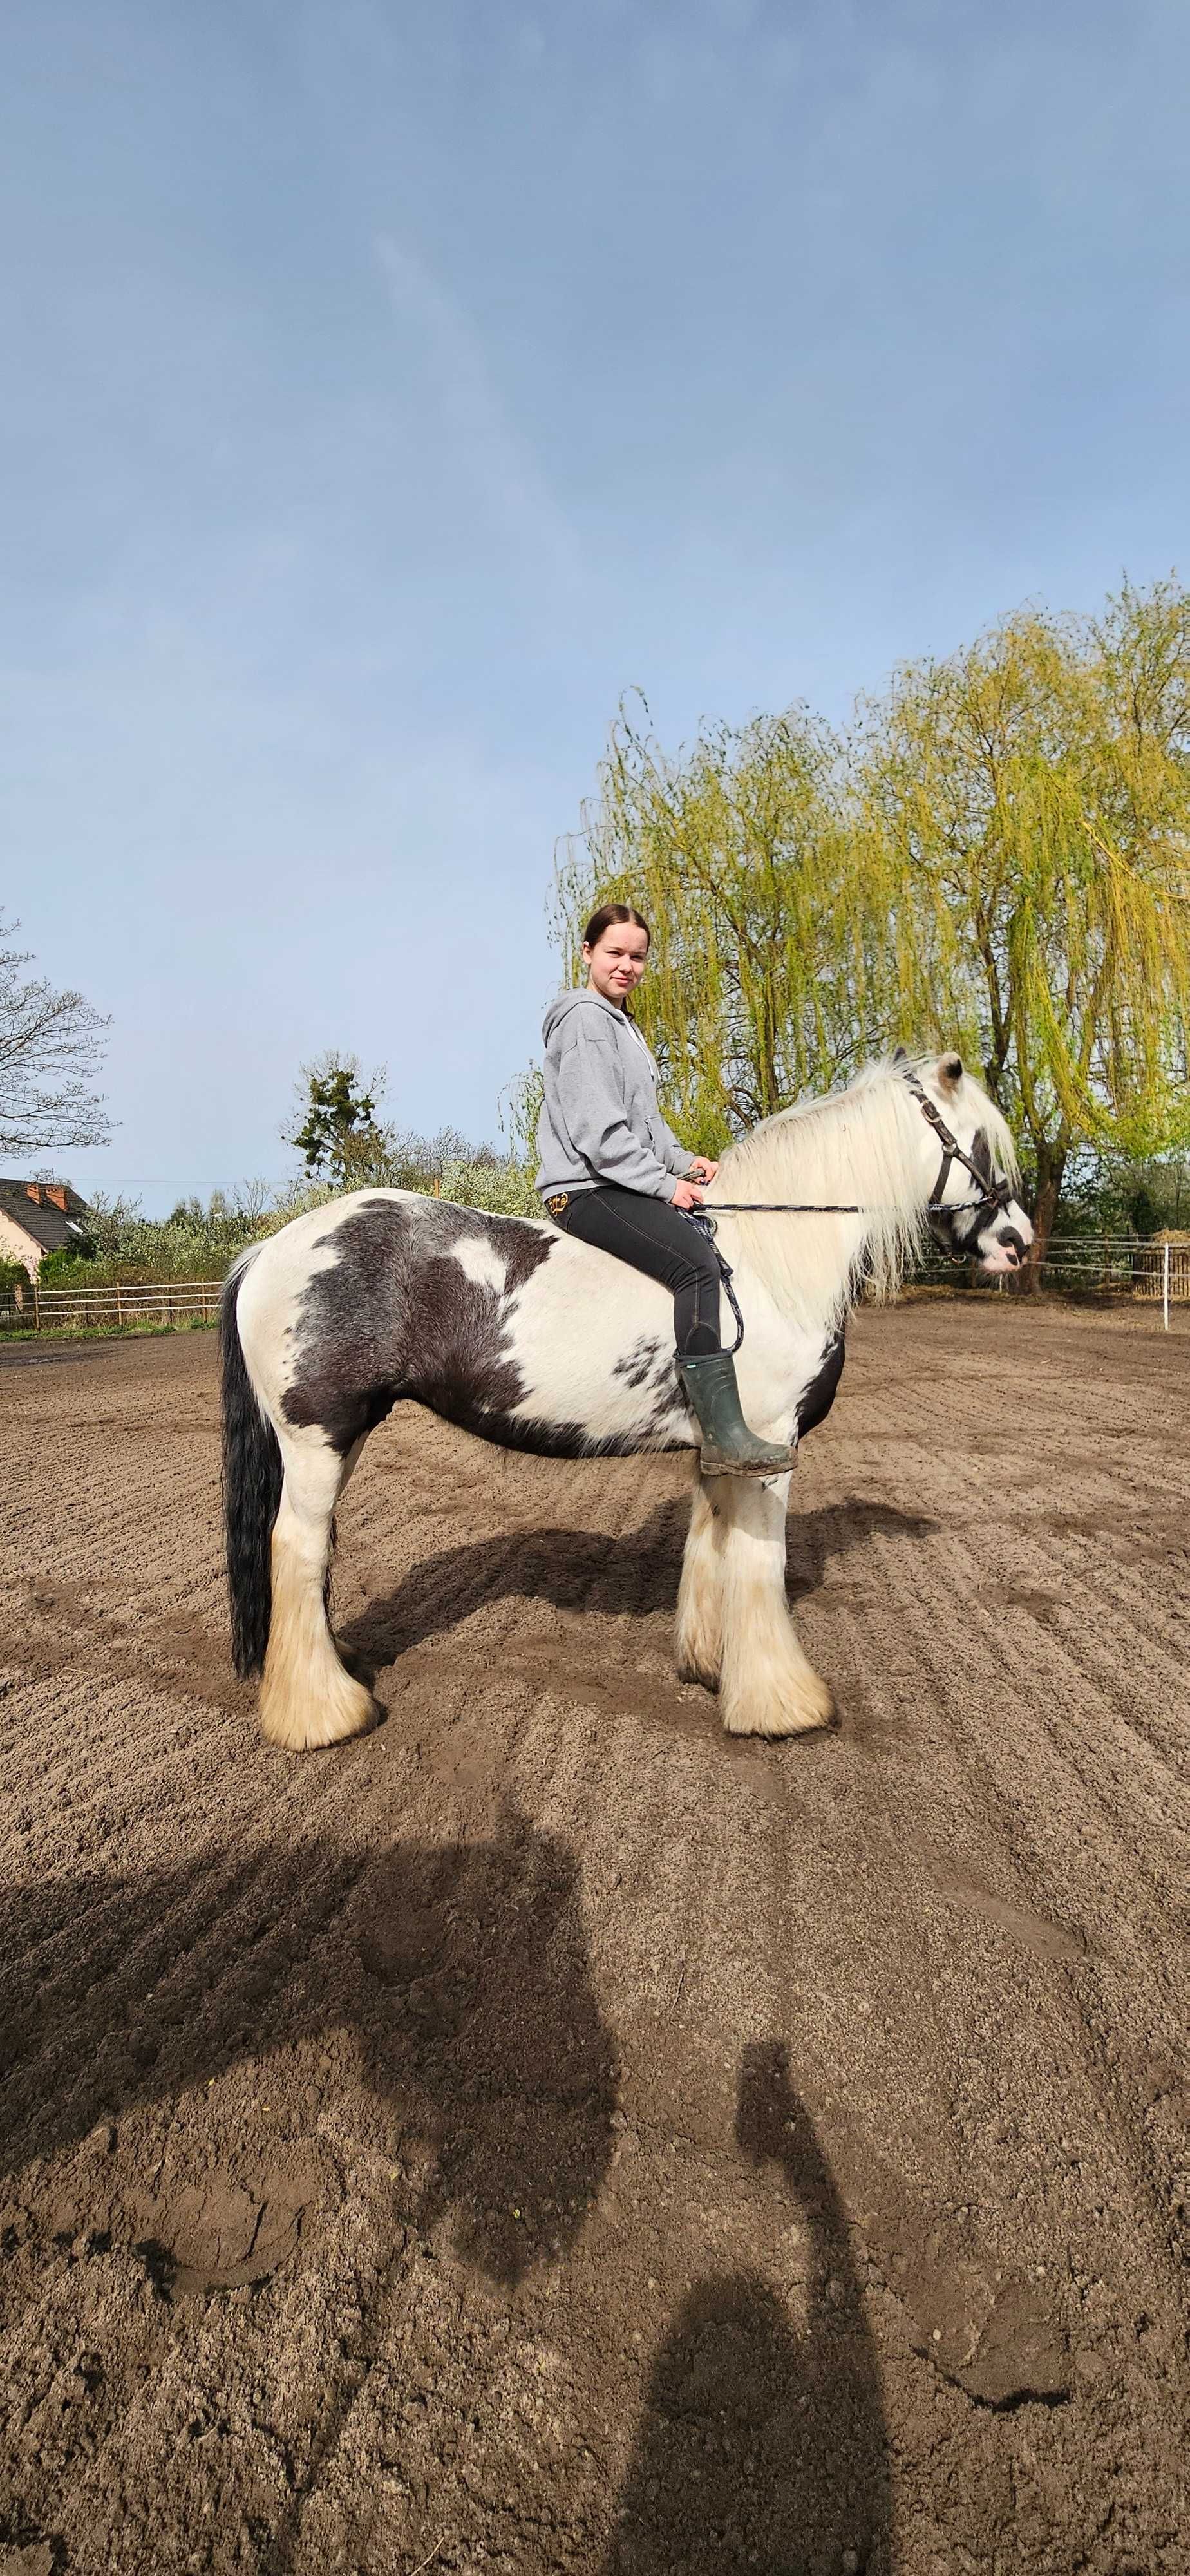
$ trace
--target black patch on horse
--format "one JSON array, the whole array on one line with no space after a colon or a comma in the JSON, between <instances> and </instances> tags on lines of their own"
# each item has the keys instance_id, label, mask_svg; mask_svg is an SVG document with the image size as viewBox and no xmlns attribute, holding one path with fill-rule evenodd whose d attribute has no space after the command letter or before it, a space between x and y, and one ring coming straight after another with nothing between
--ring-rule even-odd
<instances>
[{"instance_id":1,"label":"black patch on horse","mask_svg":"<svg viewBox=\"0 0 1190 2576\"><path fill-rule=\"evenodd\" d=\"M524 1393L519 1373L506 1356L507 1303L551 1254L554 1238L530 1225L441 1203L368 1199L317 1244L335 1250L334 1264L312 1276L303 1295L296 1329L296 1366L281 1409L295 1426L318 1426L343 1455L403 1398L415 1398L471 1428L482 1428L482 1416L514 1406ZM501 1290L470 1278L453 1254L466 1239L490 1246L505 1265L507 1285Z\"/></svg>"},{"instance_id":2,"label":"black patch on horse","mask_svg":"<svg viewBox=\"0 0 1190 2576\"><path fill-rule=\"evenodd\" d=\"M560 1237L525 1221L463 1209L445 1201L370 1199L318 1242L338 1253L334 1264L311 1278L302 1297L295 1333L296 1366L281 1406L287 1420L299 1427L318 1427L343 1456L402 1400L419 1401L440 1416L498 1445L545 1455L634 1454L641 1445L640 1430L622 1441L593 1442L578 1423L542 1423L517 1414L527 1389L508 1348L508 1305L556 1247ZM471 1277L454 1256L464 1241L489 1246L506 1266L503 1289Z\"/></svg>"},{"instance_id":3,"label":"black patch on horse","mask_svg":"<svg viewBox=\"0 0 1190 2576\"><path fill-rule=\"evenodd\" d=\"M643 1387L653 1379L657 1363L666 1349L665 1343L657 1336L646 1336L641 1338L624 1357L616 1363L613 1373L617 1379L623 1379L633 1390ZM668 1356L665 1363L664 1376L673 1382L673 1373Z\"/></svg>"},{"instance_id":4,"label":"black patch on horse","mask_svg":"<svg viewBox=\"0 0 1190 2576\"><path fill-rule=\"evenodd\" d=\"M311 1277L301 1298L294 1338L296 1345L294 1372L281 1404L285 1418L296 1427L320 1427L342 1455L388 1414L400 1391L405 1368L412 1212L406 1205L375 1198L317 1241L316 1250L330 1245L338 1256L333 1265Z\"/></svg>"},{"instance_id":5,"label":"black patch on horse","mask_svg":"<svg viewBox=\"0 0 1190 2576\"><path fill-rule=\"evenodd\" d=\"M672 1435L662 1444L672 1449L691 1446L690 1408L678 1376L677 1355L670 1345L657 1343L657 1361L648 1384L653 1403L645 1428L647 1439L658 1440L665 1431Z\"/></svg>"},{"instance_id":6,"label":"black patch on horse","mask_svg":"<svg viewBox=\"0 0 1190 2576\"><path fill-rule=\"evenodd\" d=\"M826 1418L834 1402L843 1370L845 1357L845 1337L840 1329L828 1344L818 1372L798 1400L796 1419L799 1442Z\"/></svg>"},{"instance_id":7,"label":"black patch on horse","mask_svg":"<svg viewBox=\"0 0 1190 2576\"><path fill-rule=\"evenodd\" d=\"M949 1249L972 1260L978 1257L979 1239L994 1219L995 1210L989 1202L945 1210L949 1233ZM979 1127L972 1138L969 1156L980 1179L991 1192L1000 1176L996 1170L986 1129ZM1020 1238L1011 1232L1000 1239L1013 1241L1022 1257L1024 1248Z\"/></svg>"}]
</instances>

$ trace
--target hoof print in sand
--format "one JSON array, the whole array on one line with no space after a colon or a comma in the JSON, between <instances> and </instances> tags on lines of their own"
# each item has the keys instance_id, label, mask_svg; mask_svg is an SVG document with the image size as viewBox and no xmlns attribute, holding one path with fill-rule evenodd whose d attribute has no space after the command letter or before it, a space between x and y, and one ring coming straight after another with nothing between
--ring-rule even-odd
<instances>
[{"instance_id":1,"label":"hoof print in sand","mask_svg":"<svg viewBox=\"0 0 1190 2576\"><path fill-rule=\"evenodd\" d=\"M974 2343L960 2353L952 2336L915 2329L914 2348L933 2361L939 2372L978 2403L998 2411L1029 2402L1053 2405L1064 2402L1071 2395L1071 2370L1066 2339L1060 2327L1024 2285L1007 2285L997 2293Z\"/></svg>"},{"instance_id":2,"label":"hoof print in sand","mask_svg":"<svg viewBox=\"0 0 1190 2576\"><path fill-rule=\"evenodd\" d=\"M140 2214L143 2231L138 2250L155 2284L165 2297L175 2299L258 2284L279 2268L298 2247L303 2211L282 2199L258 2198L235 2185L217 2185L207 2188L192 2185L167 2199L144 2203Z\"/></svg>"}]
</instances>

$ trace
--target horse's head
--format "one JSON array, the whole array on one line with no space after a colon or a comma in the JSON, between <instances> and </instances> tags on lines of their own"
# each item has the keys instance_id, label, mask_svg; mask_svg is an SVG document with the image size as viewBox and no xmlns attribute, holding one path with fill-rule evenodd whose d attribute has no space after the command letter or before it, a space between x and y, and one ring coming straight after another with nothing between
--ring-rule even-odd
<instances>
[{"instance_id":1,"label":"horse's head","mask_svg":"<svg viewBox=\"0 0 1190 2576\"><path fill-rule=\"evenodd\" d=\"M949 1255L977 1260L986 1273L1005 1273L1022 1267L1033 1237L1032 1222L1016 1194L1019 1176L1014 1144L1003 1117L983 1089L966 1073L959 1055L949 1052L936 1061L905 1068L906 1078L935 1137L940 1160L930 1191L929 1224L936 1241Z\"/></svg>"}]
</instances>

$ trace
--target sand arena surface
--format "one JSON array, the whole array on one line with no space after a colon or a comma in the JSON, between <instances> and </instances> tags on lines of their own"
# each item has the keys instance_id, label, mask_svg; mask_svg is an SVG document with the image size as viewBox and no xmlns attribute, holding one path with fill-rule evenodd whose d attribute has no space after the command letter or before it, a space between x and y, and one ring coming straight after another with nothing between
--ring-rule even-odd
<instances>
[{"instance_id":1,"label":"sand arena surface","mask_svg":"<svg viewBox=\"0 0 1190 2576\"><path fill-rule=\"evenodd\" d=\"M1174 1767L1184 1721L1190 1545L1190 1341L1151 1330L951 1304L859 1318L836 1412L805 1448L790 1521L790 1578L804 1643L839 1695L841 1731L784 1747L727 1743L707 1695L674 1681L669 1654L689 1468L680 1460L555 1465L503 1456L410 1411L372 1437L341 1514L336 1624L376 1677L388 1724L351 1748L294 1758L264 1747L227 1657L218 1524L216 1351L209 1335L3 1358L4 1582L0 1651L5 1866L0 1967L0 2567L106 2576L163 2571L582 2571L582 2576L1018 2576L1172 2576L1190 2566L1178 2402L1185 2381L1174 2236L1184 2205L1184 1812Z\"/></svg>"}]
</instances>

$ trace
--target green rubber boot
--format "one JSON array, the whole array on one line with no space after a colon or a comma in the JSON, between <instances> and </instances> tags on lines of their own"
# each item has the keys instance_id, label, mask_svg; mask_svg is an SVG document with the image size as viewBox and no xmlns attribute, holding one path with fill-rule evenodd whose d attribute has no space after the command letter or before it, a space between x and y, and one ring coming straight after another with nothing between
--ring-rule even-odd
<instances>
[{"instance_id":1,"label":"green rubber boot","mask_svg":"<svg viewBox=\"0 0 1190 2576\"><path fill-rule=\"evenodd\" d=\"M789 1471L795 1463L796 1448L770 1442L756 1435L743 1420L733 1355L722 1351L696 1356L678 1356L678 1371L702 1434L701 1471L706 1476L729 1474L772 1478Z\"/></svg>"}]
</instances>

